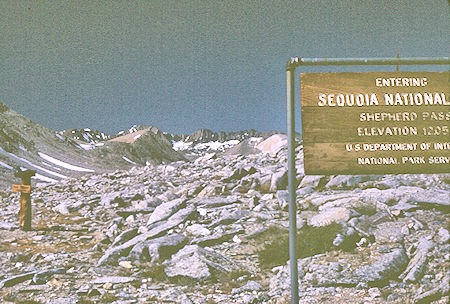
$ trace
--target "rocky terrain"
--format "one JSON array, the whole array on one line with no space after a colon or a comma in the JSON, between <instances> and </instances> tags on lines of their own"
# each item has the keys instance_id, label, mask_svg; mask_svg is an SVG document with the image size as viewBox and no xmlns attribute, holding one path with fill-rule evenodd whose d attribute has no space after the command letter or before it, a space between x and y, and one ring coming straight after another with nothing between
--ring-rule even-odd
<instances>
[{"instance_id":1,"label":"rocky terrain","mask_svg":"<svg viewBox=\"0 0 450 304\"><path fill-rule=\"evenodd\" d=\"M18 229L18 194L5 189L0 194L0 300L7 303L290 303L288 255L287 168L286 138L282 135L274 135L266 139L249 138L223 152L193 152L186 148L184 153L197 156L166 163L154 163L100 174L89 172L80 177L63 179L59 182L34 188L32 193L33 231L25 232ZM297 148L297 179L299 278L301 303L449 303L449 262L450 258L449 211L450 175L303 176L302 148Z\"/></svg>"}]
</instances>

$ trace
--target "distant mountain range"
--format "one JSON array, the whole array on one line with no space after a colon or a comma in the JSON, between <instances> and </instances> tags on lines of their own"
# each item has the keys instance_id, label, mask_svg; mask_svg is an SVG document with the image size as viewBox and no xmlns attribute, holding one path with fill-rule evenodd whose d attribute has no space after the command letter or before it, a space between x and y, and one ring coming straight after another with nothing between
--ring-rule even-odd
<instances>
[{"instance_id":1,"label":"distant mountain range","mask_svg":"<svg viewBox=\"0 0 450 304\"><path fill-rule=\"evenodd\" d=\"M108 134L97 130L93 130L89 128L79 129L72 129L59 132L62 136L74 139L79 142L90 144L95 144L106 141L129 134L133 134L144 130L151 129L154 134L161 134L169 140L173 142L180 141L194 143L192 144L204 143L212 141L224 142L232 140L237 140L241 141L251 137L261 137L266 138L274 134L280 133L278 131L260 132L253 129L241 131L229 132L218 132L218 133L208 129L200 129L188 135L184 134L173 134L160 131L158 128L150 126L139 126L135 125L129 129L115 134Z\"/></svg>"},{"instance_id":2,"label":"distant mountain range","mask_svg":"<svg viewBox=\"0 0 450 304\"><path fill-rule=\"evenodd\" d=\"M88 128L56 131L40 126L29 119L11 110L4 104L0 102L0 186L6 186L10 187L12 182L20 182L14 176L14 172L19 168L36 170L37 174L33 179L33 184L55 182L70 177L76 177L89 173L103 173L143 165L148 163L157 164L183 160L192 159L212 151L222 152L249 138L266 138L278 132L260 132L252 130L224 133L217 133L207 129L202 129L188 135L184 134L172 134L164 132L153 126L134 126L117 134L109 134Z\"/></svg>"}]
</instances>

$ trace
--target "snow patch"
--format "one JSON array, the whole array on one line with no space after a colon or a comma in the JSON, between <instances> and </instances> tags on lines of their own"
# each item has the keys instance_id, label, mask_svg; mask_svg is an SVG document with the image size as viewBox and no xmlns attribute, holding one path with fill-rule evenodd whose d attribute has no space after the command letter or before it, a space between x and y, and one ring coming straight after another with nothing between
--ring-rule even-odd
<instances>
[{"instance_id":1,"label":"snow patch","mask_svg":"<svg viewBox=\"0 0 450 304\"><path fill-rule=\"evenodd\" d=\"M32 167L45 172L51 175L64 179L68 177L61 174L53 172L35 164L34 164L27 160L17 156L9 152L7 152L0 147L0 152L5 153L10 156L23 162L27 164ZM28 168L23 168L26 169Z\"/></svg>"},{"instance_id":2,"label":"snow patch","mask_svg":"<svg viewBox=\"0 0 450 304\"><path fill-rule=\"evenodd\" d=\"M32 179L36 179L50 183L57 183L58 181L54 179L47 177L38 173L36 173L35 176L32 177Z\"/></svg>"},{"instance_id":3,"label":"snow patch","mask_svg":"<svg viewBox=\"0 0 450 304\"><path fill-rule=\"evenodd\" d=\"M174 150L179 151L184 151L189 149L193 149L199 151L223 151L232 147L236 145L241 141L237 140L231 140L223 142L217 141L212 141L205 143L199 143L194 146L193 147L193 142L188 141L188 138L186 143L186 141L174 141L172 144Z\"/></svg>"},{"instance_id":4,"label":"snow patch","mask_svg":"<svg viewBox=\"0 0 450 304\"><path fill-rule=\"evenodd\" d=\"M122 156L123 159L128 162L132 164L135 164L136 166L136 163L124 156Z\"/></svg>"},{"instance_id":5,"label":"snow patch","mask_svg":"<svg viewBox=\"0 0 450 304\"><path fill-rule=\"evenodd\" d=\"M133 140L136 140L142 136L142 134L137 134L139 135L134 136Z\"/></svg>"},{"instance_id":6,"label":"snow patch","mask_svg":"<svg viewBox=\"0 0 450 304\"><path fill-rule=\"evenodd\" d=\"M137 126L138 125L133 125L128 131L130 134L138 131Z\"/></svg>"},{"instance_id":7,"label":"snow patch","mask_svg":"<svg viewBox=\"0 0 450 304\"><path fill-rule=\"evenodd\" d=\"M39 156L44 159L58 166L63 167L70 170L74 171L87 172L94 172L94 170L84 168L69 164L54 158L45 154L41 152L38 152Z\"/></svg>"},{"instance_id":8,"label":"snow patch","mask_svg":"<svg viewBox=\"0 0 450 304\"><path fill-rule=\"evenodd\" d=\"M78 146L78 148L85 150L92 150L96 148L96 147L100 147L105 145L102 141L101 143L89 144L85 144L87 143L81 144L81 142Z\"/></svg>"},{"instance_id":9,"label":"snow patch","mask_svg":"<svg viewBox=\"0 0 450 304\"><path fill-rule=\"evenodd\" d=\"M13 167L12 167L7 164L0 161L0 166L4 167L10 170L13 170Z\"/></svg>"},{"instance_id":10,"label":"snow patch","mask_svg":"<svg viewBox=\"0 0 450 304\"><path fill-rule=\"evenodd\" d=\"M241 141L237 140L228 140L230 141L221 142L217 141L213 141L205 143L200 143L194 146L194 149L199 150L204 150L211 151L209 150L218 151L223 151L236 145Z\"/></svg>"},{"instance_id":11,"label":"snow patch","mask_svg":"<svg viewBox=\"0 0 450 304\"><path fill-rule=\"evenodd\" d=\"M64 137L59 134L57 132L56 135L55 133L56 137L63 141L65 141L65 139L63 138ZM73 130L72 132L74 132Z\"/></svg>"},{"instance_id":12,"label":"snow patch","mask_svg":"<svg viewBox=\"0 0 450 304\"><path fill-rule=\"evenodd\" d=\"M85 150L90 150L95 149L95 146L91 144L79 144L80 148L84 149Z\"/></svg>"},{"instance_id":13,"label":"snow patch","mask_svg":"<svg viewBox=\"0 0 450 304\"><path fill-rule=\"evenodd\" d=\"M189 149L192 145L193 144L192 142L176 141L177 142L173 142L173 149L176 151L183 151Z\"/></svg>"}]
</instances>

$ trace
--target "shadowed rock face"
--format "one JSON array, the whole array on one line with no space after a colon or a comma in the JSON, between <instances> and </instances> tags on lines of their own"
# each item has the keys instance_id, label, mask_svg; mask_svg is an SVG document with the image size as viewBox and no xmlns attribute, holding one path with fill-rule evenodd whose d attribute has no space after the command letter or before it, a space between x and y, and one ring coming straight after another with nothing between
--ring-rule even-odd
<instances>
[{"instance_id":1,"label":"shadowed rock face","mask_svg":"<svg viewBox=\"0 0 450 304\"><path fill-rule=\"evenodd\" d=\"M186 139L186 141L192 142L195 143L203 142L214 141L218 140L219 137L218 134L210 130L206 129L201 129L189 135Z\"/></svg>"},{"instance_id":2,"label":"shadowed rock face","mask_svg":"<svg viewBox=\"0 0 450 304\"><path fill-rule=\"evenodd\" d=\"M98 158L106 159L112 162L117 161L119 155L121 158L120 162L126 161L130 164L135 165L144 165L148 162L156 164L159 164L163 162L172 162L181 160L185 160L185 157L180 153L173 150L171 145L163 135L156 135L151 132L145 132L133 136L139 136L135 141L117 141L117 138L110 141L104 145L92 151L93 154Z\"/></svg>"}]
</instances>

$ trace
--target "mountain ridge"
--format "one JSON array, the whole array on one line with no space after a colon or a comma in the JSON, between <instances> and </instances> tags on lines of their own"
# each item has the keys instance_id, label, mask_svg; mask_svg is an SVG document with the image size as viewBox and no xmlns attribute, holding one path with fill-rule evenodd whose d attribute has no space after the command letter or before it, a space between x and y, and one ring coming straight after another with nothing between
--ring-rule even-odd
<instances>
[{"instance_id":1,"label":"mountain ridge","mask_svg":"<svg viewBox=\"0 0 450 304\"><path fill-rule=\"evenodd\" d=\"M244 140L252 138L266 138L279 132L275 131L265 132L259 132L253 129L241 131L225 132L214 132L208 129L201 129L189 134L173 134L165 132L154 126L143 126L135 125L128 129L115 134L110 134L89 128L56 131L43 127L24 116L10 109L4 104L0 102L0 186L8 186L17 180L14 176L14 172L17 168L37 170L37 174L33 179L33 185L58 181L70 177L76 177L93 172L97 173L105 173L120 169L128 169L134 166L142 166L148 164L158 164L190 159L192 160L206 153L215 151L222 152L236 145Z\"/></svg>"},{"instance_id":2,"label":"mountain ridge","mask_svg":"<svg viewBox=\"0 0 450 304\"><path fill-rule=\"evenodd\" d=\"M150 133L135 143L129 144L104 141L108 136L103 133L95 133L89 129L83 129L84 133L72 130L68 132L73 136L66 136L67 133L55 131L44 127L34 122L22 115L8 108L5 104L0 103L0 185L7 186L16 181L14 174L16 168L36 170L37 174L32 181L33 185L42 183L55 182L70 177L79 177L87 172L104 173L119 169L126 169L138 165L144 165L148 162L153 163L169 162L184 159L182 154L173 150L171 144L160 134ZM99 138L91 135L104 134ZM87 134L91 136L82 136Z\"/></svg>"}]
</instances>

